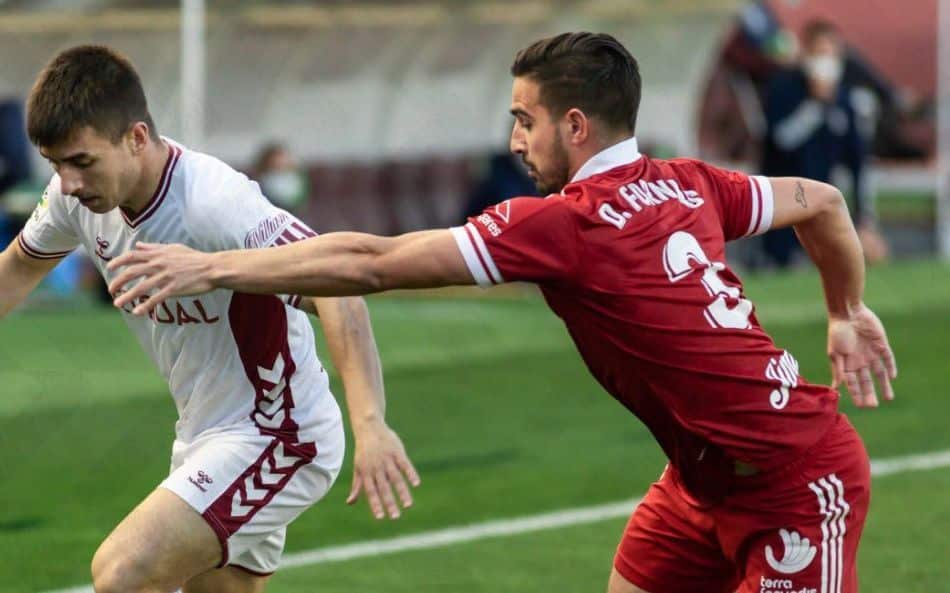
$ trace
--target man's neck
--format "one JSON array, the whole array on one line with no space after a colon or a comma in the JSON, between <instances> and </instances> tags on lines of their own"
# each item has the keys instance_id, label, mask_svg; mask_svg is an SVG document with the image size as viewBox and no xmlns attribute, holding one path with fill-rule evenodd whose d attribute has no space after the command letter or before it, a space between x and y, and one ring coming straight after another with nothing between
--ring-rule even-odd
<instances>
[{"instance_id":1,"label":"man's neck","mask_svg":"<svg viewBox=\"0 0 950 593\"><path fill-rule=\"evenodd\" d=\"M570 160L570 167L568 179L573 179L579 170L596 155L608 148L626 140L633 136L632 133L627 132L611 135L610 137L598 138L589 142L575 153Z\"/></svg>"},{"instance_id":2,"label":"man's neck","mask_svg":"<svg viewBox=\"0 0 950 593\"><path fill-rule=\"evenodd\" d=\"M143 155L143 163L139 183L130 191L129 198L122 204L122 208L131 215L139 214L148 204L158 189L167 160L169 156L168 146L165 141L161 139L157 142L150 142Z\"/></svg>"}]
</instances>

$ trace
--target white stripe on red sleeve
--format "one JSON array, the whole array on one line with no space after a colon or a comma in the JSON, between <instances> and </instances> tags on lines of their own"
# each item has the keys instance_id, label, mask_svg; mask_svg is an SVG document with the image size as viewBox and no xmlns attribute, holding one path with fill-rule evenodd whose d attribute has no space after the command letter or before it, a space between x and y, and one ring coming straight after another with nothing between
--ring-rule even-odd
<instances>
[{"instance_id":1,"label":"white stripe on red sleeve","mask_svg":"<svg viewBox=\"0 0 950 593\"><path fill-rule=\"evenodd\" d=\"M466 264L477 284L482 287L489 287L493 285L493 281L489 278L488 271L480 259L475 250L476 248L464 227L453 227L449 229L454 238Z\"/></svg>"},{"instance_id":2,"label":"white stripe on red sleeve","mask_svg":"<svg viewBox=\"0 0 950 593\"><path fill-rule=\"evenodd\" d=\"M471 238L476 248L476 252L487 270L491 281L496 284L500 284L505 282L492 257L483 238L476 228L473 223L469 223L465 225L466 232Z\"/></svg>"},{"instance_id":3,"label":"white stripe on red sleeve","mask_svg":"<svg viewBox=\"0 0 950 593\"><path fill-rule=\"evenodd\" d=\"M754 234L758 226L761 213L761 208L760 206L761 200L759 188L753 177L749 176L748 178L751 192L751 209L749 225L747 230L743 236L750 236Z\"/></svg>"},{"instance_id":4,"label":"white stripe on red sleeve","mask_svg":"<svg viewBox=\"0 0 950 593\"><path fill-rule=\"evenodd\" d=\"M752 176L753 183L757 183L759 189L761 208L760 221L757 228L753 234L760 234L770 230L773 221L774 209L774 198L773 191L770 180L765 176Z\"/></svg>"}]
</instances>

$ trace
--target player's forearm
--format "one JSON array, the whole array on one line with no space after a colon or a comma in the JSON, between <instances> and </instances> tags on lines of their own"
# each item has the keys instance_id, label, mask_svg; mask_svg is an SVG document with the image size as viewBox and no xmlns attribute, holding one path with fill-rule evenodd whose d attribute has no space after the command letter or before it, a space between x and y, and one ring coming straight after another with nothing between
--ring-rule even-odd
<instances>
[{"instance_id":1,"label":"player's forearm","mask_svg":"<svg viewBox=\"0 0 950 593\"><path fill-rule=\"evenodd\" d=\"M376 426L385 420L385 399L381 365L366 305L363 299L357 297L313 299L320 316L321 323L333 363L342 379L351 423L354 433L358 436L364 428Z\"/></svg>"},{"instance_id":2,"label":"player's forearm","mask_svg":"<svg viewBox=\"0 0 950 593\"><path fill-rule=\"evenodd\" d=\"M376 269L375 263L386 248L386 243L397 240L359 233L331 233L322 236L275 248L221 252L209 255L208 273L213 284L217 287L246 292L268 294L297 294L315 296L346 296L366 294L387 289Z\"/></svg>"},{"instance_id":3,"label":"player's forearm","mask_svg":"<svg viewBox=\"0 0 950 593\"><path fill-rule=\"evenodd\" d=\"M847 318L855 307L862 302L865 277L865 268L863 252L844 200L839 191L820 213L793 226L803 246L820 271L829 315L833 317Z\"/></svg>"},{"instance_id":4,"label":"player's forearm","mask_svg":"<svg viewBox=\"0 0 950 593\"><path fill-rule=\"evenodd\" d=\"M44 275L35 271L21 261L21 257L16 251L16 246L12 244L0 254L0 318L4 317L23 301L38 284Z\"/></svg>"}]
</instances>

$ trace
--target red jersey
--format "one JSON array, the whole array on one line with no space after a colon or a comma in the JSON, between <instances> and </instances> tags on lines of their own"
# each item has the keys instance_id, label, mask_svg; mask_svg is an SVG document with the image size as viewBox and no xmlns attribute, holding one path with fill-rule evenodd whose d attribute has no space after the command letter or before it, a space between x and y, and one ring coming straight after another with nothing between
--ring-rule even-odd
<instances>
[{"instance_id":1,"label":"red jersey","mask_svg":"<svg viewBox=\"0 0 950 593\"><path fill-rule=\"evenodd\" d=\"M725 264L725 242L766 231L771 226L773 201L769 179L724 170L690 159L656 160L639 154L633 138L598 153L560 193L543 198L514 198L492 207L452 231L473 277L483 286L512 281L537 282L550 308L562 319L590 371L605 389L646 424L694 494L722 495L729 489L737 459L765 471L787 464L817 442L832 425L837 411L837 393L828 387L809 384L799 375L795 357L775 345L757 322L752 303L744 297L740 280Z\"/></svg>"}]
</instances>

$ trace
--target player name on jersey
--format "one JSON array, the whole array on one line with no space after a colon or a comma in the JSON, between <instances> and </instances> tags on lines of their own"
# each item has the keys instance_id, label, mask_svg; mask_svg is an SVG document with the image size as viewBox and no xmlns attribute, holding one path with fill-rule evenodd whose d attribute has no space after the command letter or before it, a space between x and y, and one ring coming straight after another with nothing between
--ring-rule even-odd
<instances>
[{"instance_id":1,"label":"player name on jersey","mask_svg":"<svg viewBox=\"0 0 950 593\"><path fill-rule=\"evenodd\" d=\"M635 212L641 212L643 208L660 205L671 199L675 200L687 207L693 209L697 208L704 203L704 199L694 190L680 188L678 182L672 179L652 181L642 180L619 186L618 193ZM626 221L633 216L630 212L619 212L609 203L603 203L597 211L603 220L621 229L626 225Z\"/></svg>"}]
</instances>

